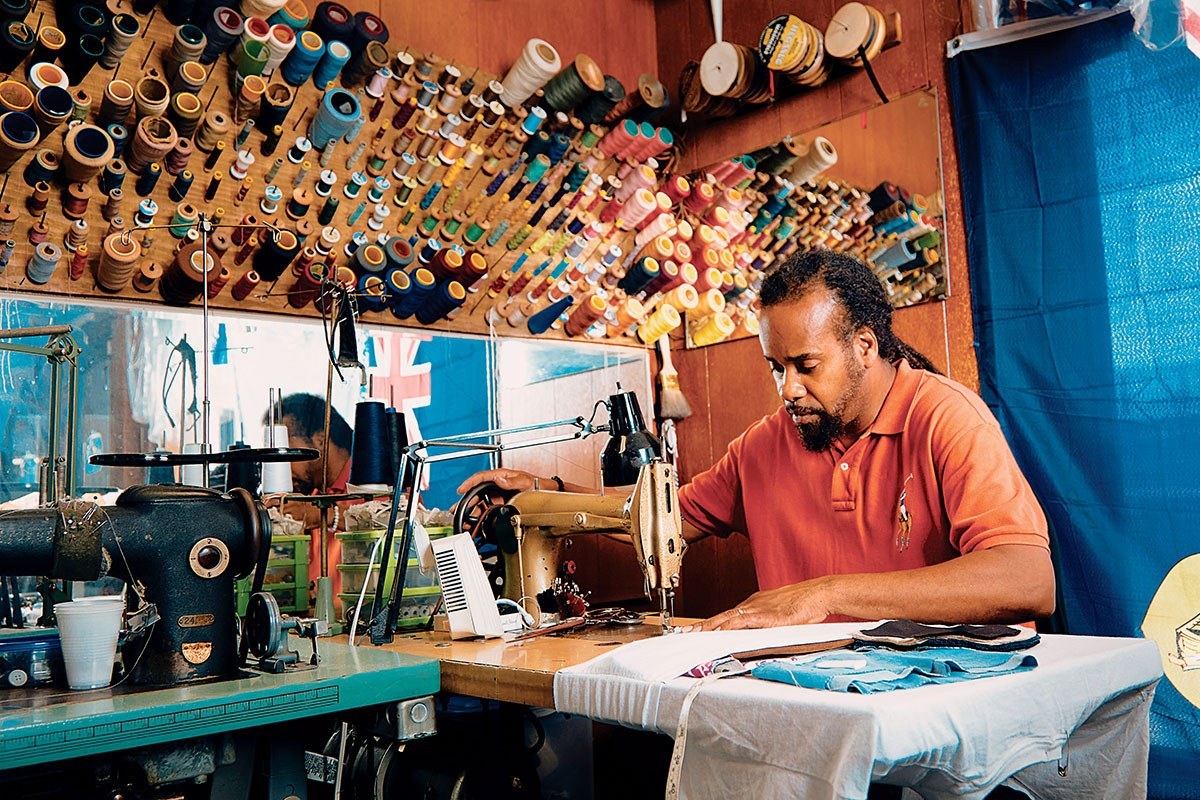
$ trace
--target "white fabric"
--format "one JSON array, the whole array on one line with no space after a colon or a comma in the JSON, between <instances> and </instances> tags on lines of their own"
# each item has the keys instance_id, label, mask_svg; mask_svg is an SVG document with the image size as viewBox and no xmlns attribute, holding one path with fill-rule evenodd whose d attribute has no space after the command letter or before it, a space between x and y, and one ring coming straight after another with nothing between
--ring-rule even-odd
<instances>
[{"instance_id":1,"label":"white fabric","mask_svg":"<svg viewBox=\"0 0 1200 800\"><path fill-rule=\"evenodd\" d=\"M1030 672L865 696L810 690L744 677L718 681L701 691L691 710L681 784L682 796L689 799L743 797L865 798L871 780L912 786L925 798L980 798L1009 778L1037 800L1064 798L1144 798L1148 749L1148 712L1154 684L1162 673L1157 646L1145 640L1090 637L1046 636L1032 651L1040 665ZM842 623L762 630L706 632L659 637L624 645L584 664L558 671L554 685L556 710L674 735L683 698L695 680L677 677L695 665L732 652L768 646L842 639L866 625ZM1069 735L1068 776L1061 777L1057 768Z\"/></svg>"}]
</instances>

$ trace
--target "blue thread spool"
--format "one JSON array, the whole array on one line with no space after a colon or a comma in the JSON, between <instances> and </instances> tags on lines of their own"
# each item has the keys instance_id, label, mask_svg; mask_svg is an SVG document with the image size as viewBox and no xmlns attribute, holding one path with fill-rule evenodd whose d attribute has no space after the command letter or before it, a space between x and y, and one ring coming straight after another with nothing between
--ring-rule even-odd
<instances>
[{"instance_id":1,"label":"blue thread spool","mask_svg":"<svg viewBox=\"0 0 1200 800\"><path fill-rule=\"evenodd\" d=\"M443 188L441 182L435 182L427 191L425 195L420 202L419 207L422 210L427 210L433 203L436 198Z\"/></svg>"},{"instance_id":2,"label":"blue thread spool","mask_svg":"<svg viewBox=\"0 0 1200 800\"><path fill-rule=\"evenodd\" d=\"M412 276L409 293L398 303L392 306L392 313L400 319L406 319L410 317L425 303L427 298L435 291L436 282L432 272L423 268L418 268Z\"/></svg>"},{"instance_id":3,"label":"blue thread spool","mask_svg":"<svg viewBox=\"0 0 1200 800\"><path fill-rule=\"evenodd\" d=\"M308 137L315 148L322 150L332 142L345 136L357 120L361 119L361 108L357 97L344 89L334 88L325 93L313 118Z\"/></svg>"},{"instance_id":4,"label":"blue thread spool","mask_svg":"<svg viewBox=\"0 0 1200 800\"><path fill-rule=\"evenodd\" d=\"M365 233L358 231L353 234L345 246L344 249L345 254L348 258L353 256L358 249L367 243L368 239Z\"/></svg>"},{"instance_id":5,"label":"blue thread spool","mask_svg":"<svg viewBox=\"0 0 1200 800\"><path fill-rule=\"evenodd\" d=\"M437 254L441 249L441 243L436 239L430 239L417 256L418 266L425 267L432 263Z\"/></svg>"},{"instance_id":6,"label":"blue thread spool","mask_svg":"<svg viewBox=\"0 0 1200 800\"><path fill-rule=\"evenodd\" d=\"M161 166L157 163L152 163L147 168L138 178L135 184L135 191L139 196L146 197L152 193L158 181L162 171Z\"/></svg>"},{"instance_id":7,"label":"blue thread spool","mask_svg":"<svg viewBox=\"0 0 1200 800\"><path fill-rule=\"evenodd\" d=\"M168 192L168 195L171 200L178 203L183 201L190 189L194 180L194 174L189 170L186 169L177 175L173 183Z\"/></svg>"},{"instance_id":8,"label":"blue thread spool","mask_svg":"<svg viewBox=\"0 0 1200 800\"><path fill-rule=\"evenodd\" d=\"M349 181L343 186L343 192L346 198L351 199L356 198L361 190L367 184L367 178L365 174L361 172L355 172L351 174Z\"/></svg>"},{"instance_id":9,"label":"blue thread spool","mask_svg":"<svg viewBox=\"0 0 1200 800\"><path fill-rule=\"evenodd\" d=\"M320 90L325 90L328 86L340 73L350 57L350 50L343 42L336 40L328 42L325 52L312 75L314 85Z\"/></svg>"},{"instance_id":10,"label":"blue thread spool","mask_svg":"<svg viewBox=\"0 0 1200 800\"><path fill-rule=\"evenodd\" d=\"M361 306L371 311L382 311L386 304L386 284L383 278L375 274L361 276L357 282L358 300Z\"/></svg>"},{"instance_id":11,"label":"blue thread spool","mask_svg":"<svg viewBox=\"0 0 1200 800\"><path fill-rule=\"evenodd\" d=\"M535 183L539 181L543 178L550 166L550 159L545 155L538 155L531 160L526 166L523 178L527 183Z\"/></svg>"},{"instance_id":12,"label":"blue thread spool","mask_svg":"<svg viewBox=\"0 0 1200 800\"><path fill-rule=\"evenodd\" d=\"M492 247L496 246L510 227L510 221L506 219L500 221L500 222L487 239L487 244Z\"/></svg>"},{"instance_id":13,"label":"blue thread spool","mask_svg":"<svg viewBox=\"0 0 1200 800\"><path fill-rule=\"evenodd\" d=\"M390 465L385 407L382 402L370 400L357 403L356 407L351 466L349 482L357 488L369 490L384 490L390 481L388 473Z\"/></svg>"},{"instance_id":14,"label":"blue thread spool","mask_svg":"<svg viewBox=\"0 0 1200 800\"><path fill-rule=\"evenodd\" d=\"M106 194L117 188L120 188L127 173L125 168L123 162L117 159L114 159L105 165L100 182L101 191Z\"/></svg>"},{"instance_id":15,"label":"blue thread spool","mask_svg":"<svg viewBox=\"0 0 1200 800\"><path fill-rule=\"evenodd\" d=\"M304 84L313 74L326 51L326 45L319 35L311 31L304 31L298 35L296 44L281 65L279 73L283 80L290 85L298 87Z\"/></svg>"},{"instance_id":16,"label":"blue thread spool","mask_svg":"<svg viewBox=\"0 0 1200 800\"><path fill-rule=\"evenodd\" d=\"M28 186L33 187L40 182L53 183L59 169L59 161L57 157L52 151L43 149L37 151L34 158L29 161L23 174L23 179Z\"/></svg>"},{"instance_id":17,"label":"blue thread spool","mask_svg":"<svg viewBox=\"0 0 1200 800\"><path fill-rule=\"evenodd\" d=\"M62 256L62 251L58 246L50 242L41 242L35 249L26 266L26 276L32 283L43 285L49 282Z\"/></svg>"},{"instance_id":18,"label":"blue thread spool","mask_svg":"<svg viewBox=\"0 0 1200 800\"><path fill-rule=\"evenodd\" d=\"M556 165L562 161L569 149L570 145L570 140L566 135L559 133L554 136L547 154L552 164Z\"/></svg>"},{"instance_id":19,"label":"blue thread spool","mask_svg":"<svg viewBox=\"0 0 1200 800\"><path fill-rule=\"evenodd\" d=\"M660 269L657 261L651 258L643 258L637 262L629 269L624 277L619 281L618 286L628 294L633 295L637 294L648 284L659 275Z\"/></svg>"},{"instance_id":20,"label":"blue thread spool","mask_svg":"<svg viewBox=\"0 0 1200 800\"><path fill-rule=\"evenodd\" d=\"M403 460L403 452L409 444L404 414L390 407L386 412L386 416L390 462L390 473L394 478L399 475ZM409 468L400 485L409 485L411 481L412 470L413 466L410 461Z\"/></svg>"},{"instance_id":21,"label":"blue thread spool","mask_svg":"<svg viewBox=\"0 0 1200 800\"><path fill-rule=\"evenodd\" d=\"M106 131L113 142L114 148L114 158L119 158L122 154L128 141L128 130L125 126L115 123L107 126Z\"/></svg>"},{"instance_id":22,"label":"blue thread spool","mask_svg":"<svg viewBox=\"0 0 1200 800\"><path fill-rule=\"evenodd\" d=\"M335 197L328 197L318 215L318 222L323 225L327 225L331 222L337 211L340 203L339 199Z\"/></svg>"},{"instance_id":23,"label":"blue thread spool","mask_svg":"<svg viewBox=\"0 0 1200 800\"><path fill-rule=\"evenodd\" d=\"M539 181L530 192L526 199L531 203L537 203L547 187L547 184L543 181Z\"/></svg>"},{"instance_id":24,"label":"blue thread spool","mask_svg":"<svg viewBox=\"0 0 1200 800\"><path fill-rule=\"evenodd\" d=\"M552 140L550 134L545 131L541 131L535 136L531 137L526 143L523 149L523 153L526 158L531 159L540 154L548 154Z\"/></svg>"},{"instance_id":25,"label":"blue thread spool","mask_svg":"<svg viewBox=\"0 0 1200 800\"><path fill-rule=\"evenodd\" d=\"M392 269L387 272L385 279L387 294L387 300L389 308L395 316L397 310L406 300L411 291L411 280L405 272L399 269Z\"/></svg>"},{"instance_id":26,"label":"blue thread spool","mask_svg":"<svg viewBox=\"0 0 1200 800\"><path fill-rule=\"evenodd\" d=\"M527 326L531 333L539 335L547 331L553 324L574 302L574 296L567 295L530 317L527 321Z\"/></svg>"},{"instance_id":27,"label":"blue thread spool","mask_svg":"<svg viewBox=\"0 0 1200 800\"><path fill-rule=\"evenodd\" d=\"M245 22L241 15L233 8L217 7L212 13L206 24L205 30L206 44L200 59L201 64L211 64L216 61L218 56L230 50L245 30Z\"/></svg>"},{"instance_id":28,"label":"blue thread spool","mask_svg":"<svg viewBox=\"0 0 1200 800\"><path fill-rule=\"evenodd\" d=\"M139 203L138 209L135 215L135 224L139 227L146 227L152 225L158 209L157 204L151 199L147 198Z\"/></svg>"},{"instance_id":29,"label":"blue thread spool","mask_svg":"<svg viewBox=\"0 0 1200 800\"><path fill-rule=\"evenodd\" d=\"M465 301L466 291L458 281L450 280L439 284L423 305L416 312L417 319L421 324L428 325L442 319Z\"/></svg>"},{"instance_id":30,"label":"blue thread spool","mask_svg":"<svg viewBox=\"0 0 1200 800\"><path fill-rule=\"evenodd\" d=\"M546 111L539 106L534 106L526 116L521 124L521 129L527 134L532 136L537 132L541 125L546 119Z\"/></svg>"}]
</instances>

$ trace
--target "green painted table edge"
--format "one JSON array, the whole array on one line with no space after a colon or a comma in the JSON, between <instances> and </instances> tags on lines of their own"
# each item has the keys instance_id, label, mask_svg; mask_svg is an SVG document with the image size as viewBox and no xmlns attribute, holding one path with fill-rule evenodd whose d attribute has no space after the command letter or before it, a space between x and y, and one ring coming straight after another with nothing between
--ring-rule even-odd
<instances>
[{"instance_id":1,"label":"green painted table edge","mask_svg":"<svg viewBox=\"0 0 1200 800\"><path fill-rule=\"evenodd\" d=\"M266 674L214 683L114 695L105 689L79 693L79 698L39 707L0 711L0 770L39 764L278 723L433 694L441 687L438 661L372 648L323 643L317 647L323 661L318 667L275 675ZM292 639L292 645L304 658L309 651L306 644Z\"/></svg>"}]
</instances>

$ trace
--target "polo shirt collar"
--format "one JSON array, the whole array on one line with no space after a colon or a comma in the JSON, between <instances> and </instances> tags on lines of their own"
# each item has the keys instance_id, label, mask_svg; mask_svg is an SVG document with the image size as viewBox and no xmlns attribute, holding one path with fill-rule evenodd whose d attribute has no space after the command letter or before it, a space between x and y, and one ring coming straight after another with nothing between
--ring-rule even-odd
<instances>
[{"instance_id":1,"label":"polo shirt collar","mask_svg":"<svg viewBox=\"0 0 1200 800\"><path fill-rule=\"evenodd\" d=\"M913 369L905 358L898 361L895 379L876 418L868 429L867 433L890 435L900 434L905 430L911 409L922 379L923 371Z\"/></svg>"}]
</instances>

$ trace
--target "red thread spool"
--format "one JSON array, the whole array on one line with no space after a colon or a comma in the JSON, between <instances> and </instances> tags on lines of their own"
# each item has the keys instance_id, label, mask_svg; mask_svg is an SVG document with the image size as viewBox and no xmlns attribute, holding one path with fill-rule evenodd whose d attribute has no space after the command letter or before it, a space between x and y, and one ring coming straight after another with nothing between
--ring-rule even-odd
<instances>
[{"instance_id":1,"label":"red thread spool","mask_svg":"<svg viewBox=\"0 0 1200 800\"><path fill-rule=\"evenodd\" d=\"M243 216L241 223L238 227L234 228L230 236L232 242L236 245L243 245L247 238L256 234L262 226L261 223L254 214L249 213Z\"/></svg>"},{"instance_id":2,"label":"red thread spool","mask_svg":"<svg viewBox=\"0 0 1200 800\"><path fill-rule=\"evenodd\" d=\"M240 302L244 300L260 283L260 279L256 272L252 270L248 270L231 289L231 294L234 299Z\"/></svg>"},{"instance_id":3,"label":"red thread spool","mask_svg":"<svg viewBox=\"0 0 1200 800\"><path fill-rule=\"evenodd\" d=\"M214 299L221 291L231 278L231 273L228 268L223 267L217 277L209 281L207 291L207 296L209 300Z\"/></svg>"},{"instance_id":4,"label":"red thread spool","mask_svg":"<svg viewBox=\"0 0 1200 800\"><path fill-rule=\"evenodd\" d=\"M257 236L252 235L244 241L241 247L235 255L234 260L235 265L239 266L245 262L257 247L259 243Z\"/></svg>"},{"instance_id":5,"label":"red thread spool","mask_svg":"<svg viewBox=\"0 0 1200 800\"><path fill-rule=\"evenodd\" d=\"M67 196L64 201L63 206L64 215L72 219L81 219L86 215L92 192L91 188L81 183L73 183L68 186Z\"/></svg>"},{"instance_id":6,"label":"red thread spool","mask_svg":"<svg viewBox=\"0 0 1200 800\"><path fill-rule=\"evenodd\" d=\"M88 260L88 249L86 244L81 244L77 248L72 257L70 268L70 276L71 280L77 280L81 278L85 272Z\"/></svg>"},{"instance_id":7,"label":"red thread spool","mask_svg":"<svg viewBox=\"0 0 1200 800\"><path fill-rule=\"evenodd\" d=\"M326 273L326 268L324 264L310 264L307 268L301 271L295 283L289 290L287 296L288 303L294 308L299 309L314 301L321 289L321 283Z\"/></svg>"}]
</instances>

